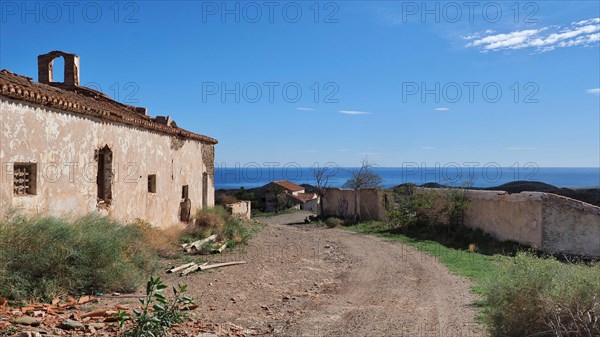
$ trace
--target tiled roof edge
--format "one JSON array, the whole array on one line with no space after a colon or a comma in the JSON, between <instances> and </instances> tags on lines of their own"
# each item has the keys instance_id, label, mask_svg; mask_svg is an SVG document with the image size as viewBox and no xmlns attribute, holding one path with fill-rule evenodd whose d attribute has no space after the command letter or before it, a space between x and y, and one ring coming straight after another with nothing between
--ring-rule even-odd
<instances>
[{"instance_id":1,"label":"tiled roof edge","mask_svg":"<svg viewBox=\"0 0 600 337\"><path fill-rule=\"evenodd\" d=\"M108 121L121 123L167 134L208 143L213 145L219 143L216 139L179 128L160 124L147 120L133 118L113 113L109 110L86 106L84 103L76 102L63 97L59 97L22 87L9 81L0 78L0 95L17 100L54 108L97 118ZM1 71L10 76L18 76L28 80L29 78L12 73L6 70ZM67 90L56 88L65 92ZM36 86L38 83L33 82ZM94 99L88 97L87 99Z\"/></svg>"}]
</instances>

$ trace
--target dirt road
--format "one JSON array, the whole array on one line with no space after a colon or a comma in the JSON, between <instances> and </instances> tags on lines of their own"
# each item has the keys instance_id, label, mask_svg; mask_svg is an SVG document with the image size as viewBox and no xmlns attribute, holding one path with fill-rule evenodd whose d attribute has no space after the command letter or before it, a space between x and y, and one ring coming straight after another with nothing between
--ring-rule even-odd
<instances>
[{"instance_id":1,"label":"dirt road","mask_svg":"<svg viewBox=\"0 0 600 337\"><path fill-rule=\"evenodd\" d=\"M469 290L470 282L452 274L434 258L401 244L370 236L355 234L343 230L301 225L287 225L291 223L301 223L307 214L301 212L260 219L268 224L250 243L243 252L230 255L228 259L245 259L249 264L224 269L208 274L198 274L186 279L195 281L191 284L192 294L200 295L201 310L197 319L213 327L218 335L225 335L233 332L262 335L291 336L480 336L475 319L475 310L471 305L474 299Z\"/></svg>"},{"instance_id":2,"label":"dirt road","mask_svg":"<svg viewBox=\"0 0 600 337\"><path fill-rule=\"evenodd\" d=\"M475 310L471 305L474 299L469 290L469 282L452 274L434 259L402 244L370 236L356 234L342 230L306 225L287 225L291 223L301 223L307 214L301 212L260 219L268 225L242 250L214 257L215 261L247 260L247 264L181 277L171 275L165 277L168 283L187 283L200 308L193 312L193 321L177 334L195 336L196 331L208 331L220 336L409 336L425 337L482 336L475 321Z\"/></svg>"}]
</instances>

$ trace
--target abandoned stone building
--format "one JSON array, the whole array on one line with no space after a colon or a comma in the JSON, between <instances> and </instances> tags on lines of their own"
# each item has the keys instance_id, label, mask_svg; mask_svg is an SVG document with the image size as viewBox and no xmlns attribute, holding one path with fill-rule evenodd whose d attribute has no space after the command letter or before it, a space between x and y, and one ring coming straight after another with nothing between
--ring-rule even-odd
<instances>
[{"instance_id":1,"label":"abandoned stone building","mask_svg":"<svg viewBox=\"0 0 600 337\"><path fill-rule=\"evenodd\" d=\"M188 221L197 209L214 205L214 146L218 143L215 139L179 128L169 116L150 117L145 108L124 105L95 90L80 86L79 68L80 63L78 55L57 51L38 56L38 81L4 70L0 70L0 158L2 178L0 182L0 214L15 208L27 213L67 216L98 212L125 222L142 219L162 228ZM53 62L58 56L64 59L64 82L53 82Z\"/></svg>"}]
</instances>

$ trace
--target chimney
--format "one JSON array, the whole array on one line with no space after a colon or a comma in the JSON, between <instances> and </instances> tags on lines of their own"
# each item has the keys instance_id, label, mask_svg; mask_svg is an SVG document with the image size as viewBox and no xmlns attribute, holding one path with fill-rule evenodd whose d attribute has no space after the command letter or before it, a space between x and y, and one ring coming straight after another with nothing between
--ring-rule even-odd
<instances>
[{"instance_id":1,"label":"chimney","mask_svg":"<svg viewBox=\"0 0 600 337\"><path fill-rule=\"evenodd\" d=\"M41 83L63 87L72 88L80 85L79 72L80 61L79 57L75 54L66 53L61 51L53 51L39 56L38 57L38 81ZM54 82L53 79L53 61L58 57L64 57L64 83Z\"/></svg>"}]
</instances>

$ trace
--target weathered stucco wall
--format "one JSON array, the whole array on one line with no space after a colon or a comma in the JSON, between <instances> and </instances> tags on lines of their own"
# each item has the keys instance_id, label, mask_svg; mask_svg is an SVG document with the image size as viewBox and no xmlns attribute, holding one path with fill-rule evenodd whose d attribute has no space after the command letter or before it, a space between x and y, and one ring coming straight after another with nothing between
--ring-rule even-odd
<instances>
[{"instance_id":1,"label":"weathered stucco wall","mask_svg":"<svg viewBox=\"0 0 600 337\"><path fill-rule=\"evenodd\" d=\"M307 211L317 213L319 212L319 198L315 198L317 199L310 200L302 205L301 204L301 209Z\"/></svg>"},{"instance_id":2,"label":"weathered stucco wall","mask_svg":"<svg viewBox=\"0 0 600 337\"><path fill-rule=\"evenodd\" d=\"M332 188L327 188L321 202L322 202L323 214L324 217L337 217L343 219L351 219L355 213L355 209L356 201L354 191L350 189Z\"/></svg>"},{"instance_id":3,"label":"weathered stucco wall","mask_svg":"<svg viewBox=\"0 0 600 337\"><path fill-rule=\"evenodd\" d=\"M351 189L333 188L329 188L325 190L325 194L321 201L323 204L323 212L325 217L336 217L344 219L353 219L357 218L361 220L381 220L385 219L385 205L384 201L385 195L385 191L378 189L363 189L356 191ZM359 207L355 207L358 203Z\"/></svg>"},{"instance_id":4,"label":"weathered stucco wall","mask_svg":"<svg viewBox=\"0 0 600 337\"><path fill-rule=\"evenodd\" d=\"M542 240L544 249L551 252L564 252L574 254L580 254L600 257L600 207L595 206L561 196L550 194L543 195L544 204L542 216L543 216L543 225Z\"/></svg>"},{"instance_id":5,"label":"weathered stucco wall","mask_svg":"<svg viewBox=\"0 0 600 337\"><path fill-rule=\"evenodd\" d=\"M542 247L541 229L542 223L542 206L540 193L528 193L510 194L500 191L468 191L466 195L469 199L470 203L464 214L464 220L465 224L471 227L479 228L501 240L511 240L537 247Z\"/></svg>"},{"instance_id":6,"label":"weathered stucco wall","mask_svg":"<svg viewBox=\"0 0 600 337\"><path fill-rule=\"evenodd\" d=\"M188 185L192 214L203 205L203 174L207 173L205 206L214 206L214 146L193 140L181 140L165 134L118 124L57 110L15 101L0 97L0 158L2 174L0 181L0 212L11 207L19 207L27 212L65 216L97 211L97 150L107 145L112 151L112 204L104 212L121 221L131 221L139 217L161 227L179 224L179 211L182 195L182 185ZM13 196L13 166L14 162L37 163L37 194L32 196ZM156 193L148 193L148 178L149 174L156 174Z\"/></svg>"},{"instance_id":7,"label":"weathered stucco wall","mask_svg":"<svg viewBox=\"0 0 600 337\"><path fill-rule=\"evenodd\" d=\"M233 215L234 216L242 218L249 219L251 218L251 202L249 201L238 201L238 202L230 204L225 205L225 207L229 213Z\"/></svg>"},{"instance_id":8,"label":"weathered stucco wall","mask_svg":"<svg viewBox=\"0 0 600 337\"><path fill-rule=\"evenodd\" d=\"M501 191L486 191L468 190L466 195L470 202L464 214L464 225L473 228L479 228L501 240L509 240L533 246L548 252L560 252L581 255L600 257L600 207L595 206L576 200L552 194L539 192L526 192L511 194ZM434 204L436 209L440 209L449 189L417 188L418 193L434 193L436 197Z\"/></svg>"}]
</instances>

